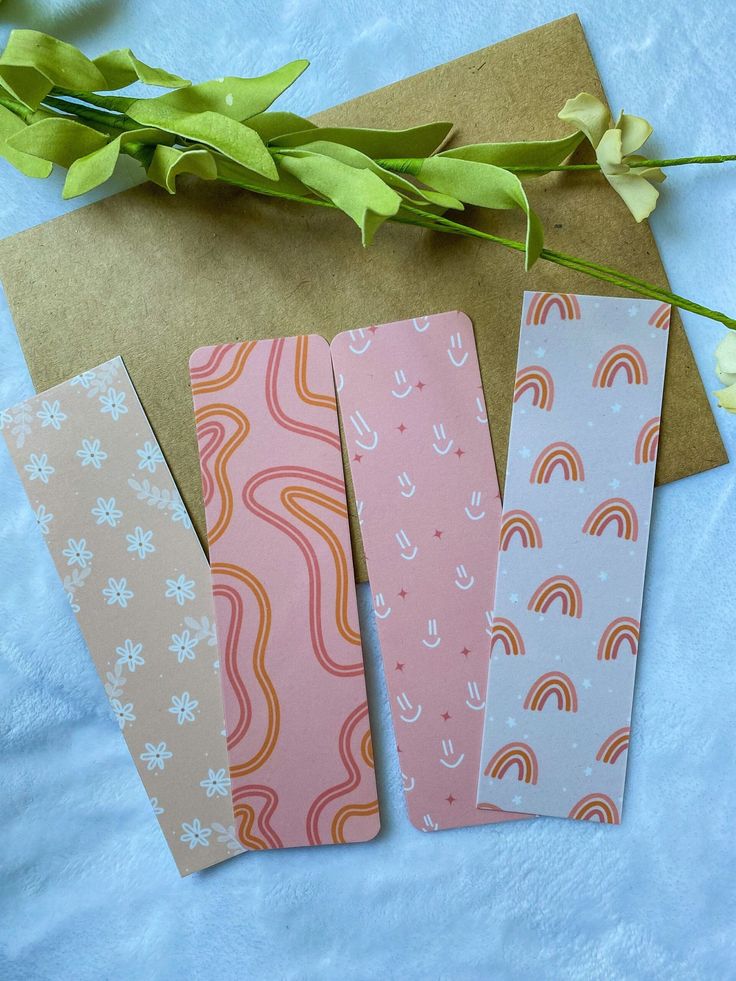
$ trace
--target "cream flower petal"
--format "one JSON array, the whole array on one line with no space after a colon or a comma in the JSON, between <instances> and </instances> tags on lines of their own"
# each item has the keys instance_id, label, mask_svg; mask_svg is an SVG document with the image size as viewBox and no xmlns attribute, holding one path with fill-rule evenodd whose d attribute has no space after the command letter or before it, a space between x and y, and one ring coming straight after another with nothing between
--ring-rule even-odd
<instances>
[{"instance_id":1,"label":"cream flower petal","mask_svg":"<svg viewBox=\"0 0 736 981\"><path fill-rule=\"evenodd\" d=\"M736 382L723 389L714 392L720 406L730 412L736 413Z\"/></svg>"},{"instance_id":2,"label":"cream flower petal","mask_svg":"<svg viewBox=\"0 0 736 981\"><path fill-rule=\"evenodd\" d=\"M596 158L604 174L626 174L630 168L622 162L622 133L616 129L609 129L603 135L596 149Z\"/></svg>"},{"instance_id":3,"label":"cream flower petal","mask_svg":"<svg viewBox=\"0 0 736 981\"><path fill-rule=\"evenodd\" d=\"M622 144L623 154L627 156L640 148L652 134L653 129L649 122L641 117L621 113L615 127L622 133Z\"/></svg>"},{"instance_id":4,"label":"cream flower petal","mask_svg":"<svg viewBox=\"0 0 736 981\"><path fill-rule=\"evenodd\" d=\"M733 385L736 381L736 333L729 331L719 344L715 350L716 364L716 373L721 383L727 386Z\"/></svg>"},{"instance_id":5,"label":"cream flower petal","mask_svg":"<svg viewBox=\"0 0 736 981\"><path fill-rule=\"evenodd\" d=\"M624 202L637 222L640 222L648 217L654 209L660 192L645 179L636 173L625 173L623 174L605 174L606 178Z\"/></svg>"},{"instance_id":6,"label":"cream flower petal","mask_svg":"<svg viewBox=\"0 0 736 981\"><path fill-rule=\"evenodd\" d=\"M569 122L584 133L594 147L598 145L603 135L610 126L611 121L608 109L599 99L587 93L581 93L575 98L568 100L563 108L558 114L558 118Z\"/></svg>"}]
</instances>

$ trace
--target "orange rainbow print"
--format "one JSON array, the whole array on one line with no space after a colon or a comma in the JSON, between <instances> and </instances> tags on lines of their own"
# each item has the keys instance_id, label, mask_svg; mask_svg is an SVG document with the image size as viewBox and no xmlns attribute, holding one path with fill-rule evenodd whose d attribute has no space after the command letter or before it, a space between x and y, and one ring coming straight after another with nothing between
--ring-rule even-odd
<instances>
[{"instance_id":1,"label":"orange rainbow print","mask_svg":"<svg viewBox=\"0 0 736 981\"><path fill-rule=\"evenodd\" d=\"M484 776L489 776L493 779L502 779L512 767L516 767L517 779L526 783L536 785L538 778L538 761L533 749L527 744L523 742L511 742L500 748L490 760L484 771Z\"/></svg>"},{"instance_id":2,"label":"orange rainbow print","mask_svg":"<svg viewBox=\"0 0 736 981\"><path fill-rule=\"evenodd\" d=\"M582 616L582 596L579 586L571 577L564 575L555 575L544 581L535 591L528 604L528 610L540 613L546 613L554 602L559 600L562 614L579 620Z\"/></svg>"},{"instance_id":3,"label":"orange rainbow print","mask_svg":"<svg viewBox=\"0 0 736 981\"><path fill-rule=\"evenodd\" d=\"M610 524L615 524L617 537L630 541L637 541L638 535L638 519L636 511L629 501L623 498L611 498L602 502L591 512L582 527L583 533L596 537L601 537Z\"/></svg>"},{"instance_id":4,"label":"orange rainbow print","mask_svg":"<svg viewBox=\"0 0 736 981\"><path fill-rule=\"evenodd\" d=\"M617 659L620 648L624 643L628 644L631 654L636 656L638 647L640 632L640 624L638 620L630 617L623 616L615 619L604 629L598 644L597 659L608 661Z\"/></svg>"},{"instance_id":5,"label":"orange rainbow print","mask_svg":"<svg viewBox=\"0 0 736 981\"><path fill-rule=\"evenodd\" d=\"M518 629L513 622L507 619L499 617L494 619L491 631L491 638L490 654L493 654L496 645L500 645L507 656L511 656L526 655L523 639Z\"/></svg>"},{"instance_id":6,"label":"orange rainbow print","mask_svg":"<svg viewBox=\"0 0 736 981\"><path fill-rule=\"evenodd\" d=\"M651 316L648 321L649 325L659 329L665 330L669 329L671 313L671 305L665 302L659 305Z\"/></svg>"},{"instance_id":7,"label":"orange rainbow print","mask_svg":"<svg viewBox=\"0 0 736 981\"><path fill-rule=\"evenodd\" d=\"M583 481L585 477L583 462L577 450L569 443L560 441L551 443L540 452L533 466L530 477L530 483L537 484L544 484L549 483L556 468L560 468L564 481Z\"/></svg>"},{"instance_id":8,"label":"orange rainbow print","mask_svg":"<svg viewBox=\"0 0 736 981\"><path fill-rule=\"evenodd\" d=\"M630 726L625 726L612 732L601 745L596 755L596 760L608 764L615 764L620 757L628 750L630 733Z\"/></svg>"},{"instance_id":9,"label":"orange rainbow print","mask_svg":"<svg viewBox=\"0 0 736 981\"><path fill-rule=\"evenodd\" d=\"M592 821L607 824L620 824L620 815L614 802L608 795L592 793L584 797L576 803L569 813L568 817L575 820Z\"/></svg>"},{"instance_id":10,"label":"orange rainbow print","mask_svg":"<svg viewBox=\"0 0 736 981\"><path fill-rule=\"evenodd\" d=\"M660 417L656 416L647 421L643 426L637 438L635 447L634 460L635 464L641 464L652 463L656 461L659 440L660 428Z\"/></svg>"},{"instance_id":11,"label":"orange rainbow print","mask_svg":"<svg viewBox=\"0 0 736 981\"><path fill-rule=\"evenodd\" d=\"M501 526L500 535L500 547L502 551L507 551L515 535L518 535L522 548L542 548L542 536L537 521L529 512L522 510L511 510L504 515Z\"/></svg>"},{"instance_id":12,"label":"orange rainbow print","mask_svg":"<svg viewBox=\"0 0 736 981\"><path fill-rule=\"evenodd\" d=\"M579 320L581 316L578 298L573 294L538 292L533 294L526 316L526 326L533 325L545 324L552 310L556 310L558 319L562 321L571 320Z\"/></svg>"},{"instance_id":13,"label":"orange rainbow print","mask_svg":"<svg viewBox=\"0 0 736 981\"><path fill-rule=\"evenodd\" d=\"M517 373L515 381L513 401L517 403L527 391L531 392L531 401L533 406L547 411L551 411L554 401L554 381L549 371L540 365L532 365L521 369Z\"/></svg>"},{"instance_id":14,"label":"orange rainbow print","mask_svg":"<svg viewBox=\"0 0 736 981\"><path fill-rule=\"evenodd\" d=\"M547 701L554 697L558 710L575 713L578 709L578 701L576 689L569 676L561 672L548 672L537 679L529 690L523 705L524 709L535 711L542 711Z\"/></svg>"},{"instance_id":15,"label":"orange rainbow print","mask_svg":"<svg viewBox=\"0 0 736 981\"><path fill-rule=\"evenodd\" d=\"M639 351L631 345L621 344L613 347L602 357L596 369L592 383L594 388L609 388L613 386L616 376L621 372L625 375L627 384L648 385L648 375L646 365Z\"/></svg>"}]
</instances>

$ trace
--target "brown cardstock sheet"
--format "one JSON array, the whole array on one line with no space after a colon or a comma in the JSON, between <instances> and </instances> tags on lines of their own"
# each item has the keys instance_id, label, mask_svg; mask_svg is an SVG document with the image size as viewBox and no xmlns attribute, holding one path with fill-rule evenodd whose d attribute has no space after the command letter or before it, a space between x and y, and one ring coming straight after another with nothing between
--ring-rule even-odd
<instances>
[{"instance_id":1,"label":"brown cardstock sheet","mask_svg":"<svg viewBox=\"0 0 736 981\"><path fill-rule=\"evenodd\" d=\"M454 309L465 311L473 320L501 486L504 478L521 305L524 290L622 295L622 291L542 260L527 274L520 256L493 244L403 226L385 225L372 248L363 249L357 229L346 217L329 210L271 200L212 183L193 182L175 196L147 183L0 242L0 274L36 389L43 390L121 353L201 538L206 541L200 479L187 367L189 355L200 345L318 331L330 340L338 331ZM454 142L560 137L570 130L556 117L565 100L584 90L603 98L601 84L578 18L572 15L330 109L316 118L319 123L401 127L443 118L455 122ZM567 173L530 180L528 190L545 228L549 247L620 268L651 282L668 284L649 226L637 225L605 180ZM672 321L657 480L663 484L728 462L679 316ZM523 239L523 217L509 212L482 216L470 209L464 218L506 236ZM367 577L349 486L358 579Z\"/></svg>"}]
</instances>

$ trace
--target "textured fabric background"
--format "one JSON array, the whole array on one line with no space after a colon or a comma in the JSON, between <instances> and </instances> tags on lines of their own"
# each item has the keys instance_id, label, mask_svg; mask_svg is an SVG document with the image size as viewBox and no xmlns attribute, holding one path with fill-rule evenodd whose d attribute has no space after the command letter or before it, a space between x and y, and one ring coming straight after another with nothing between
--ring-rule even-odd
<instances>
[{"instance_id":1,"label":"textured fabric background","mask_svg":"<svg viewBox=\"0 0 736 981\"><path fill-rule=\"evenodd\" d=\"M443 978L710 979L736 976L733 815L736 811L733 579L721 565L734 550L736 482L730 466L657 490L624 821L616 830L549 819L424 836L408 825L365 587L362 598L385 829L375 842L362 846L253 854L180 882L121 739L3 446L0 453L0 972L4 979L296 979ZM93 52L130 44L139 56L199 79L229 73L256 74L295 56L311 57L313 65L288 102L305 114L570 12L571 5L553 0L508 4L478 0L351 0L327 5L316 0L220 0L205 4L189 0L90 0L86 3L4 0L0 19L57 33ZM733 152L736 121L732 65L736 34L727 3L699 4L577 1L610 101L655 121L652 154ZM653 225L675 289L722 309L735 310L736 171L732 168L672 171ZM0 161L0 235L52 218L70 206L59 201L60 177L32 184ZM0 327L0 405L6 406L32 391L10 320L5 312ZM715 387L711 352L724 331L687 314L685 320L708 389ZM730 453L736 452L736 419L718 414Z\"/></svg>"}]
</instances>

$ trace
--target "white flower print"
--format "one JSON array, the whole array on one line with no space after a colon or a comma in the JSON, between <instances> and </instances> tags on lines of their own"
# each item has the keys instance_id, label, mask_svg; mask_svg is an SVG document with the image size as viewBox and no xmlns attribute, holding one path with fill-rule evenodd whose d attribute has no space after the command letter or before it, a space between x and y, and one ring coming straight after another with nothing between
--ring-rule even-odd
<instances>
[{"instance_id":1,"label":"white flower print","mask_svg":"<svg viewBox=\"0 0 736 981\"><path fill-rule=\"evenodd\" d=\"M118 655L117 665L128 667L131 673L135 673L136 667L145 663L145 659L140 655L144 646L140 643L133 643L130 639L126 639L123 645L115 648Z\"/></svg>"},{"instance_id":2,"label":"white flower print","mask_svg":"<svg viewBox=\"0 0 736 981\"><path fill-rule=\"evenodd\" d=\"M90 371L84 371L73 378L70 382L71 386L80 386L87 390L91 383L95 378L94 372Z\"/></svg>"},{"instance_id":3,"label":"white flower print","mask_svg":"<svg viewBox=\"0 0 736 981\"><path fill-rule=\"evenodd\" d=\"M100 439L91 440L87 439L83 439L81 448L76 451L76 456L81 459L83 467L91 465L95 469L100 470L102 462L108 458L108 453L101 449Z\"/></svg>"},{"instance_id":4,"label":"white flower print","mask_svg":"<svg viewBox=\"0 0 736 981\"><path fill-rule=\"evenodd\" d=\"M108 524L114 529L118 524L124 513L117 508L114 496L106 500L105 498L97 497L97 507L91 509L91 513L95 516L97 525Z\"/></svg>"},{"instance_id":5,"label":"white flower print","mask_svg":"<svg viewBox=\"0 0 736 981\"><path fill-rule=\"evenodd\" d=\"M48 463L48 457L46 453L39 455L32 453L30 456L30 462L23 467L29 474L31 480L40 479L44 484L48 484L49 476L55 472L55 468Z\"/></svg>"},{"instance_id":6,"label":"white flower print","mask_svg":"<svg viewBox=\"0 0 736 981\"><path fill-rule=\"evenodd\" d=\"M177 716L177 724L182 725L186 722L191 722L195 721L195 716L194 711L198 705L198 700L190 698L189 692L185 691L181 696L172 696L171 705L167 711Z\"/></svg>"},{"instance_id":7,"label":"white flower print","mask_svg":"<svg viewBox=\"0 0 736 981\"><path fill-rule=\"evenodd\" d=\"M172 513L171 517L174 522L181 522L184 527L188 529L192 527L190 518L186 509L182 501L178 500L173 502L171 507Z\"/></svg>"},{"instance_id":8,"label":"white flower print","mask_svg":"<svg viewBox=\"0 0 736 981\"><path fill-rule=\"evenodd\" d=\"M199 621L192 617L186 617L184 623L195 632L195 636L197 640L205 640L208 646L216 646L217 641L216 638L215 625L207 616L203 616Z\"/></svg>"},{"instance_id":9,"label":"white flower print","mask_svg":"<svg viewBox=\"0 0 736 981\"><path fill-rule=\"evenodd\" d=\"M124 577L117 580L112 577L108 579L108 586L101 591L107 600L107 605L113 605L117 604L122 608L126 608L130 599L134 596L133 590L128 589L127 579Z\"/></svg>"},{"instance_id":10,"label":"white flower print","mask_svg":"<svg viewBox=\"0 0 736 981\"><path fill-rule=\"evenodd\" d=\"M151 473L155 473L158 465L164 462L163 456L159 446L155 443L150 441L146 441L141 449L136 450L139 458L138 469L147 471Z\"/></svg>"},{"instance_id":11,"label":"white flower print","mask_svg":"<svg viewBox=\"0 0 736 981\"><path fill-rule=\"evenodd\" d=\"M237 837L234 825L226 827L218 822L213 822L212 827L214 831L218 833L217 838L218 842L222 844L226 844L228 851L235 853L241 853L245 850Z\"/></svg>"},{"instance_id":12,"label":"white flower print","mask_svg":"<svg viewBox=\"0 0 736 981\"><path fill-rule=\"evenodd\" d=\"M132 702L124 705L116 698L112 698L110 702L111 706L116 717L121 730L124 730L126 723L134 722L136 718L134 711L134 706Z\"/></svg>"},{"instance_id":13,"label":"white flower print","mask_svg":"<svg viewBox=\"0 0 736 981\"><path fill-rule=\"evenodd\" d=\"M42 504L38 506L35 512L35 516L36 522L39 528L44 535L49 535L49 524L53 519L54 515L46 510L46 506Z\"/></svg>"},{"instance_id":14,"label":"white flower print","mask_svg":"<svg viewBox=\"0 0 736 981\"><path fill-rule=\"evenodd\" d=\"M125 393L121 391L116 391L113 387L109 387L106 395L101 395L99 399L102 406L101 413L109 413L114 421L117 421L121 415L127 414L128 408L125 404Z\"/></svg>"},{"instance_id":15,"label":"white flower print","mask_svg":"<svg viewBox=\"0 0 736 981\"><path fill-rule=\"evenodd\" d=\"M194 649L198 642L197 638L191 636L189 630L185 629L181 634L172 633L171 638L171 644L168 649L177 654L178 663L182 663L186 660L195 660L196 656Z\"/></svg>"},{"instance_id":16,"label":"white flower print","mask_svg":"<svg viewBox=\"0 0 736 981\"><path fill-rule=\"evenodd\" d=\"M227 774L225 768L215 771L208 769L208 777L200 782L200 786L206 790L208 799L214 796L228 796L231 781Z\"/></svg>"},{"instance_id":17,"label":"white flower print","mask_svg":"<svg viewBox=\"0 0 736 981\"><path fill-rule=\"evenodd\" d=\"M61 423L67 419L67 415L61 410L59 399L51 403L45 399L42 403L42 408L36 413L38 418L42 419L42 428L50 426L56 430L61 429Z\"/></svg>"},{"instance_id":18,"label":"white flower print","mask_svg":"<svg viewBox=\"0 0 736 981\"><path fill-rule=\"evenodd\" d=\"M127 534L125 539L129 542L127 552L136 552L139 558L144 559L147 554L155 552L156 549L151 540L153 535L151 530L144 532L140 526L136 526L133 534Z\"/></svg>"},{"instance_id":19,"label":"white flower print","mask_svg":"<svg viewBox=\"0 0 736 981\"><path fill-rule=\"evenodd\" d=\"M194 587L196 583L192 580L187 580L185 575L181 574L176 580L170 579L166 580L167 589L165 595L168 598L175 598L178 605L183 606L186 600L195 600L195 594Z\"/></svg>"},{"instance_id":20,"label":"white flower print","mask_svg":"<svg viewBox=\"0 0 736 981\"><path fill-rule=\"evenodd\" d=\"M212 833L211 829L207 827L202 827L200 820L196 818L189 823L182 823L182 828L184 832L180 837L181 841L189 844L189 848L192 849L198 845L209 846L209 838Z\"/></svg>"},{"instance_id":21,"label":"white flower print","mask_svg":"<svg viewBox=\"0 0 736 981\"><path fill-rule=\"evenodd\" d=\"M156 797L150 797L150 803L152 807L154 815L158 816L164 813L165 809L159 805L158 798Z\"/></svg>"},{"instance_id":22,"label":"white flower print","mask_svg":"<svg viewBox=\"0 0 736 981\"><path fill-rule=\"evenodd\" d=\"M9 426L12 422L12 416L8 409L2 409L0 412L0 431L4 430L6 426Z\"/></svg>"},{"instance_id":23,"label":"white flower print","mask_svg":"<svg viewBox=\"0 0 736 981\"><path fill-rule=\"evenodd\" d=\"M145 752L140 754L140 759L145 762L147 766L147 770L152 771L156 769L164 770L166 761L173 756L172 752L168 750L165 742L161 742L157 745L150 743L145 743Z\"/></svg>"},{"instance_id":24,"label":"white flower print","mask_svg":"<svg viewBox=\"0 0 736 981\"><path fill-rule=\"evenodd\" d=\"M110 699L120 697L123 693L123 688L127 679L122 673L122 665L116 664L114 672L106 672L107 681L104 685L105 691Z\"/></svg>"},{"instance_id":25,"label":"white flower print","mask_svg":"<svg viewBox=\"0 0 736 981\"><path fill-rule=\"evenodd\" d=\"M92 559L93 554L87 547L85 538L81 538L77 540L69 538L67 544L67 548L64 549L62 554L67 558L67 565L70 566L78 565L82 569L86 568L88 563Z\"/></svg>"}]
</instances>

